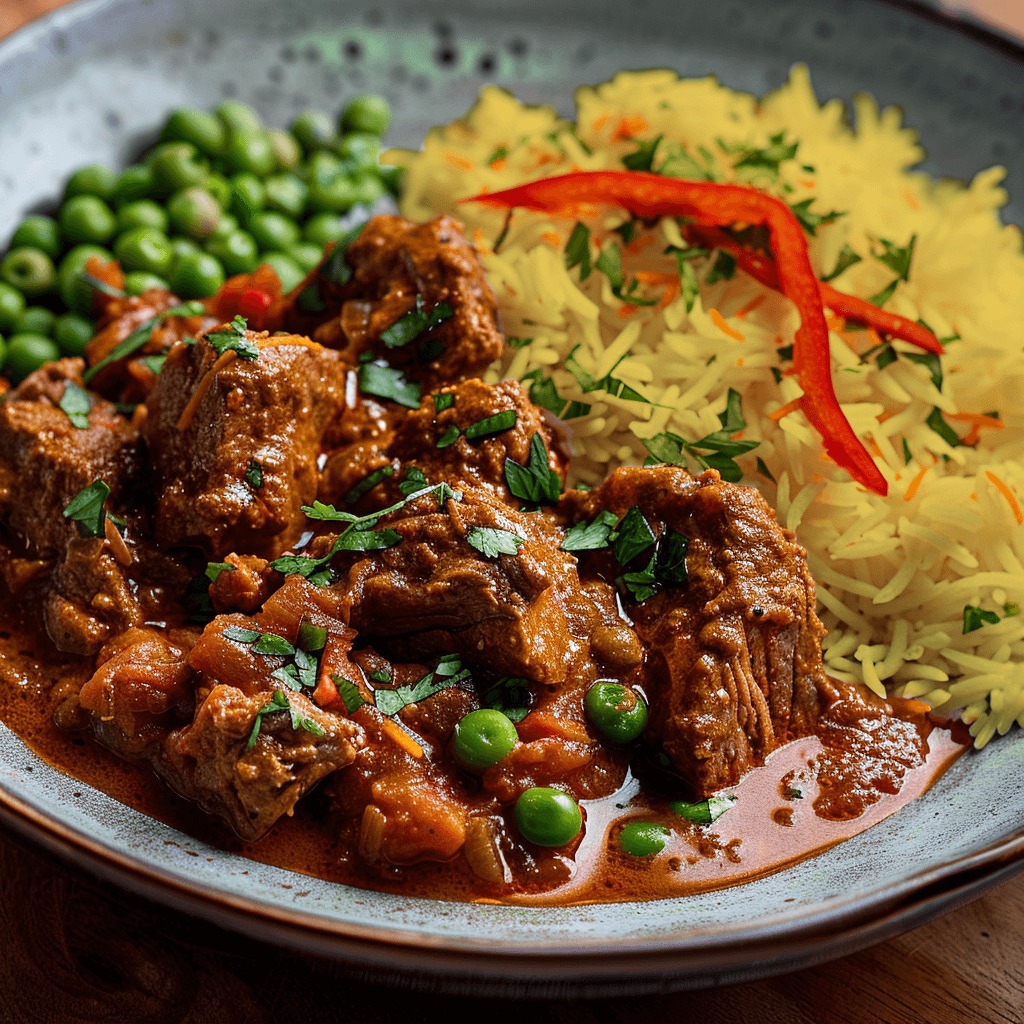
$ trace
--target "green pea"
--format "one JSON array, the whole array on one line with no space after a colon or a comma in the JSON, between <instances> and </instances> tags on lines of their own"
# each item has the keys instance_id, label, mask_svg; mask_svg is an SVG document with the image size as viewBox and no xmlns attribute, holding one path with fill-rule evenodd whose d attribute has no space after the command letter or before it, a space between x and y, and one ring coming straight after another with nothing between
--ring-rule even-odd
<instances>
[{"instance_id":1,"label":"green pea","mask_svg":"<svg viewBox=\"0 0 1024 1024\"><path fill-rule=\"evenodd\" d=\"M194 255L203 251L200 245L190 239L182 237L173 237L170 242L174 261L186 255Z\"/></svg>"},{"instance_id":2,"label":"green pea","mask_svg":"<svg viewBox=\"0 0 1024 1024\"><path fill-rule=\"evenodd\" d=\"M26 247L38 249L44 252L52 259L56 259L59 254L61 246L59 226L56 221L51 217L40 215L30 215L24 219L14 232L10 244L10 248Z\"/></svg>"},{"instance_id":3,"label":"green pea","mask_svg":"<svg viewBox=\"0 0 1024 1024\"><path fill-rule=\"evenodd\" d=\"M214 197L222 209L227 209L230 204L233 193L231 183L221 174L211 173L202 181L202 187Z\"/></svg>"},{"instance_id":4,"label":"green pea","mask_svg":"<svg viewBox=\"0 0 1024 1024\"><path fill-rule=\"evenodd\" d=\"M332 177L318 177L310 180L308 198L310 208L317 211L346 212L354 205L356 196L354 185L351 179L340 173Z\"/></svg>"},{"instance_id":5,"label":"green pea","mask_svg":"<svg viewBox=\"0 0 1024 1024\"><path fill-rule=\"evenodd\" d=\"M144 271L163 276L167 274L173 261L173 251L166 235L152 228L140 227L131 230L120 236L115 242L114 251L117 260L126 271Z\"/></svg>"},{"instance_id":6,"label":"green pea","mask_svg":"<svg viewBox=\"0 0 1024 1024\"><path fill-rule=\"evenodd\" d=\"M23 333L12 336L8 341L5 368L8 374L14 381L19 382L46 363L60 358L61 353L55 342L47 336L33 333Z\"/></svg>"},{"instance_id":7,"label":"green pea","mask_svg":"<svg viewBox=\"0 0 1024 1024\"><path fill-rule=\"evenodd\" d=\"M157 147L150 159L150 165L153 175L154 185L160 195L170 195L192 186L199 185L209 172L206 160L201 156L193 145L183 142L163 143Z\"/></svg>"},{"instance_id":8,"label":"green pea","mask_svg":"<svg viewBox=\"0 0 1024 1024\"><path fill-rule=\"evenodd\" d=\"M86 243L99 244L107 242L116 231L117 221L109 206L102 200L94 196L82 195L67 200L60 209L58 216L61 231L65 239L73 245Z\"/></svg>"},{"instance_id":9,"label":"green pea","mask_svg":"<svg viewBox=\"0 0 1024 1024\"><path fill-rule=\"evenodd\" d=\"M646 702L632 689L615 682L601 681L592 685L585 694L584 705L588 718L600 734L611 743L627 744L635 740L642 734L648 719L648 708Z\"/></svg>"},{"instance_id":10,"label":"green pea","mask_svg":"<svg viewBox=\"0 0 1024 1024\"><path fill-rule=\"evenodd\" d=\"M622 849L629 854L639 857L650 856L660 852L664 849L671 834L669 829L663 825L657 823L638 821L632 821L625 824L619 832L619 842Z\"/></svg>"},{"instance_id":11,"label":"green pea","mask_svg":"<svg viewBox=\"0 0 1024 1024\"><path fill-rule=\"evenodd\" d=\"M252 236L242 230L236 230L224 236L217 235L207 243L207 251L219 260L228 276L253 272L260 264L257 245Z\"/></svg>"},{"instance_id":12,"label":"green pea","mask_svg":"<svg viewBox=\"0 0 1024 1024\"><path fill-rule=\"evenodd\" d=\"M209 239L226 237L239 229L239 223L236 217L229 214L222 214L218 221L213 233Z\"/></svg>"},{"instance_id":13,"label":"green pea","mask_svg":"<svg viewBox=\"0 0 1024 1024\"><path fill-rule=\"evenodd\" d=\"M168 283L163 277L144 271L136 271L125 275L124 291L129 295L137 296L148 290L153 289L169 290Z\"/></svg>"},{"instance_id":14,"label":"green pea","mask_svg":"<svg viewBox=\"0 0 1024 1024\"><path fill-rule=\"evenodd\" d=\"M300 242L289 247L286 253L304 272L308 273L320 264L324 256L324 251L323 247L307 242Z\"/></svg>"},{"instance_id":15,"label":"green pea","mask_svg":"<svg viewBox=\"0 0 1024 1024\"><path fill-rule=\"evenodd\" d=\"M224 159L230 169L235 172L250 172L262 178L273 172L276 165L268 134L264 131L230 132L225 148Z\"/></svg>"},{"instance_id":16,"label":"green pea","mask_svg":"<svg viewBox=\"0 0 1024 1024\"><path fill-rule=\"evenodd\" d=\"M43 294L52 289L56 283L56 274L53 262L47 254L41 250L24 246L10 250L0 263L0 280L23 293L25 296L32 297Z\"/></svg>"},{"instance_id":17,"label":"green pea","mask_svg":"<svg viewBox=\"0 0 1024 1024\"><path fill-rule=\"evenodd\" d=\"M66 313L57 318L53 331L53 337L63 354L70 356L78 356L83 354L86 346L91 340L95 332L93 321L74 313Z\"/></svg>"},{"instance_id":18,"label":"green pea","mask_svg":"<svg viewBox=\"0 0 1024 1024\"><path fill-rule=\"evenodd\" d=\"M332 139L334 135L334 127L331 119L326 113L316 110L308 110L301 113L296 117L291 126L291 133L307 153L312 153L317 149L325 147Z\"/></svg>"},{"instance_id":19,"label":"green pea","mask_svg":"<svg viewBox=\"0 0 1024 1024\"><path fill-rule=\"evenodd\" d=\"M491 709L481 709L469 713L456 724L452 744L453 755L460 766L472 772L481 772L502 760L513 748L518 740L518 735L514 725L502 712Z\"/></svg>"},{"instance_id":20,"label":"green pea","mask_svg":"<svg viewBox=\"0 0 1024 1024\"><path fill-rule=\"evenodd\" d=\"M195 239L201 240L210 237L215 231L222 212L215 198L198 185L177 192L167 203L167 211L171 222L178 231Z\"/></svg>"},{"instance_id":21,"label":"green pea","mask_svg":"<svg viewBox=\"0 0 1024 1024\"><path fill-rule=\"evenodd\" d=\"M238 101L229 100L222 102L213 112L229 132L259 131L263 125L261 118L252 108Z\"/></svg>"},{"instance_id":22,"label":"green pea","mask_svg":"<svg viewBox=\"0 0 1024 1024\"><path fill-rule=\"evenodd\" d=\"M364 133L354 133L345 136L340 140L335 148L340 158L358 170L375 169L378 165L381 148L380 140L377 136Z\"/></svg>"},{"instance_id":23,"label":"green pea","mask_svg":"<svg viewBox=\"0 0 1024 1024\"><path fill-rule=\"evenodd\" d=\"M568 793L549 787L536 787L525 790L516 802L514 816L520 832L527 841L542 847L558 847L566 845L578 836L582 828L582 813L575 799Z\"/></svg>"},{"instance_id":24,"label":"green pea","mask_svg":"<svg viewBox=\"0 0 1024 1024\"><path fill-rule=\"evenodd\" d=\"M0 282L0 330L6 331L11 329L22 314L26 306L25 298L19 290L6 283Z\"/></svg>"},{"instance_id":25,"label":"green pea","mask_svg":"<svg viewBox=\"0 0 1024 1024\"><path fill-rule=\"evenodd\" d=\"M66 185L64 195L65 200L81 195L91 195L105 200L111 195L117 179L113 172L104 166L97 164L92 164L80 168L71 175Z\"/></svg>"},{"instance_id":26,"label":"green pea","mask_svg":"<svg viewBox=\"0 0 1024 1024\"><path fill-rule=\"evenodd\" d=\"M95 297L94 290L81 276L89 259L95 256L103 262L110 262L114 257L108 249L92 245L80 245L71 250L62 260L57 272L59 293L65 305L72 311L87 316L92 315Z\"/></svg>"},{"instance_id":27,"label":"green pea","mask_svg":"<svg viewBox=\"0 0 1024 1024\"><path fill-rule=\"evenodd\" d=\"M290 292L301 283L305 275L303 271L294 260L282 252L266 252L259 257L259 263L269 265L277 275L284 293Z\"/></svg>"},{"instance_id":28,"label":"green pea","mask_svg":"<svg viewBox=\"0 0 1024 1024\"><path fill-rule=\"evenodd\" d=\"M264 211L255 215L251 220L248 227L261 252L280 251L282 252L299 240L300 234L299 228L293 221L278 213L270 211Z\"/></svg>"},{"instance_id":29,"label":"green pea","mask_svg":"<svg viewBox=\"0 0 1024 1024\"><path fill-rule=\"evenodd\" d=\"M48 336L52 335L56 317L54 313L44 307L38 306L31 306L26 308L12 329L13 334L29 333Z\"/></svg>"},{"instance_id":30,"label":"green pea","mask_svg":"<svg viewBox=\"0 0 1024 1024\"><path fill-rule=\"evenodd\" d=\"M253 174L243 173L234 176L231 180L232 195L230 205L231 210L240 220L243 224L247 224L255 214L265 207L266 199L266 192L263 182Z\"/></svg>"},{"instance_id":31,"label":"green pea","mask_svg":"<svg viewBox=\"0 0 1024 1024\"><path fill-rule=\"evenodd\" d=\"M293 218L298 218L302 213L305 206L308 192L306 184L296 175L289 173L281 173L269 176L265 181L266 199L266 206L270 209L284 213Z\"/></svg>"},{"instance_id":32,"label":"green pea","mask_svg":"<svg viewBox=\"0 0 1024 1024\"><path fill-rule=\"evenodd\" d=\"M333 213L325 212L317 214L308 220L303 227L303 237L307 242L318 246L322 252L323 248L330 242L338 240L347 232L340 217Z\"/></svg>"},{"instance_id":33,"label":"green pea","mask_svg":"<svg viewBox=\"0 0 1024 1024\"><path fill-rule=\"evenodd\" d=\"M344 108L340 120L340 128L342 132L362 132L380 136L385 134L391 123L391 110L387 100L378 95L368 94L353 98Z\"/></svg>"},{"instance_id":34,"label":"green pea","mask_svg":"<svg viewBox=\"0 0 1024 1024\"><path fill-rule=\"evenodd\" d=\"M292 135L280 129L270 129L267 134L276 165L279 170L288 171L295 169L301 162L303 154L302 148Z\"/></svg>"},{"instance_id":35,"label":"green pea","mask_svg":"<svg viewBox=\"0 0 1024 1024\"><path fill-rule=\"evenodd\" d=\"M170 290L176 295L184 299L205 298L211 296L223 285L225 278L223 269L219 261L209 253L200 252L193 254L186 254L176 260L170 276Z\"/></svg>"},{"instance_id":36,"label":"green pea","mask_svg":"<svg viewBox=\"0 0 1024 1024\"><path fill-rule=\"evenodd\" d=\"M119 208L129 203L146 198L154 193L155 186L152 169L148 165L142 164L128 166L118 177L109 198L114 208Z\"/></svg>"},{"instance_id":37,"label":"green pea","mask_svg":"<svg viewBox=\"0 0 1024 1024\"><path fill-rule=\"evenodd\" d=\"M127 203L118 210L116 217L117 230L120 235L136 227L149 227L165 233L170 223L165 209L153 201L144 199Z\"/></svg>"},{"instance_id":38,"label":"green pea","mask_svg":"<svg viewBox=\"0 0 1024 1024\"><path fill-rule=\"evenodd\" d=\"M367 207L371 206L388 193L378 174L363 173L356 176L353 183L355 205Z\"/></svg>"},{"instance_id":39,"label":"green pea","mask_svg":"<svg viewBox=\"0 0 1024 1024\"><path fill-rule=\"evenodd\" d=\"M180 141L190 143L206 155L216 156L223 150L226 134L224 123L216 116L207 112L188 108L178 108L169 115L161 134L161 141Z\"/></svg>"}]
</instances>

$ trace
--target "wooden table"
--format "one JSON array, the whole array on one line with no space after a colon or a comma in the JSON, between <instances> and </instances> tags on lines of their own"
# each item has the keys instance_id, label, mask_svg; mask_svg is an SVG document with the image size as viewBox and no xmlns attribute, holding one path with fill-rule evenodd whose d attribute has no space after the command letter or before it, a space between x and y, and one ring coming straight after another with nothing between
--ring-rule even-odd
<instances>
[{"instance_id":1,"label":"wooden table","mask_svg":"<svg viewBox=\"0 0 1024 1024\"><path fill-rule=\"evenodd\" d=\"M458 1020L478 1016L495 1024L522 1016L522 1005L406 993L343 980L327 965L269 947L147 903L103 883L10 835L0 837L0 1021L261 1022L280 1024L337 1019L363 1022ZM578 1024L689 1020L718 1024L1024 1024L1024 876L977 901L904 936L830 964L768 980L673 996L585 1001L549 1001L530 1004L527 1011L536 1024ZM0 0L0 37L58 4L62 0ZM1008 0L1000 14L1024 22L1024 2Z\"/></svg>"}]
</instances>

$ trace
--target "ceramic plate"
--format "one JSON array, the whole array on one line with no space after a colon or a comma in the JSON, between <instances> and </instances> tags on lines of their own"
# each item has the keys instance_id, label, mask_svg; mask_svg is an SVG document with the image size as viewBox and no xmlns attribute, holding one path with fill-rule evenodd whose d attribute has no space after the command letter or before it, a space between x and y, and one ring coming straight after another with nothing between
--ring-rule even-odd
<instances>
[{"instance_id":1,"label":"ceramic plate","mask_svg":"<svg viewBox=\"0 0 1024 1024\"><path fill-rule=\"evenodd\" d=\"M226 96L247 100L278 125L309 105L333 110L358 91L380 91L397 112L388 142L414 146L429 126L462 113L485 81L505 84L527 100L551 102L569 114L575 85L603 80L621 68L666 66L688 75L716 74L727 86L762 93L781 84L794 60L808 62L820 97L847 97L867 89L883 103L899 103L929 149L927 171L964 178L995 162L1010 166L1011 220L1024 223L1024 61L1016 45L908 5L859 0L555 0L508 5L498 0L305 1L301 4L246 0L84 0L0 43L0 240L32 208L53 201L69 171L86 162L126 163L174 105L211 106ZM137 891L262 937L338 958L366 975L458 991L599 993L679 988L748 978L839 956L913 926L1024 869L1024 735L1017 734L961 759L926 796L876 827L818 857L739 888L655 903L541 909L443 903L351 889L250 862L199 844L52 770L0 726L0 813L53 848Z\"/></svg>"}]
</instances>

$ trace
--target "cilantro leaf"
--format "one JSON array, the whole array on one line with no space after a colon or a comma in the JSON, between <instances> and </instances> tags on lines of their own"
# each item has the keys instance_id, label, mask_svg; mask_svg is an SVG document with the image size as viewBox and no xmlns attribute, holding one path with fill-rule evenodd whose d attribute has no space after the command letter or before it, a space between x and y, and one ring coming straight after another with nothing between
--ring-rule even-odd
<instances>
[{"instance_id":1,"label":"cilantro leaf","mask_svg":"<svg viewBox=\"0 0 1024 1024\"><path fill-rule=\"evenodd\" d=\"M386 479L392 477L395 468L389 463L374 470L353 486L343 497L343 503L351 505L357 502Z\"/></svg>"},{"instance_id":2,"label":"cilantro leaf","mask_svg":"<svg viewBox=\"0 0 1024 1024\"><path fill-rule=\"evenodd\" d=\"M301 715L294 707L285 692L281 690L276 690L273 695L271 701L257 711L246 745L246 750L250 750L255 744L260 733L263 718L270 714L282 711L289 711L291 729L297 731L301 729L314 735L321 736L325 735L323 728L314 720Z\"/></svg>"},{"instance_id":3,"label":"cilantro leaf","mask_svg":"<svg viewBox=\"0 0 1024 1024\"><path fill-rule=\"evenodd\" d=\"M625 573L617 577L616 581L626 589L637 603L641 603L651 597L655 591L656 578L654 570L656 557L653 553L644 569Z\"/></svg>"},{"instance_id":4,"label":"cilantro leaf","mask_svg":"<svg viewBox=\"0 0 1024 1024\"><path fill-rule=\"evenodd\" d=\"M647 306L656 305L659 300L655 298L647 298L637 294L638 282L634 279L626 289L625 281L621 263L621 252L618 246L610 243L599 255L594 264L594 268L605 274L613 294L616 298L633 305Z\"/></svg>"},{"instance_id":5,"label":"cilantro leaf","mask_svg":"<svg viewBox=\"0 0 1024 1024\"><path fill-rule=\"evenodd\" d=\"M668 528L659 539L654 570L658 582L674 586L685 586L688 580L688 575L685 561L690 538Z\"/></svg>"},{"instance_id":6,"label":"cilantro leaf","mask_svg":"<svg viewBox=\"0 0 1024 1024\"><path fill-rule=\"evenodd\" d=\"M332 674L331 678L334 683L343 702L347 714L351 715L360 708L368 703L355 683L338 674Z\"/></svg>"},{"instance_id":7,"label":"cilantro leaf","mask_svg":"<svg viewBox=\"0 0 1024 1024\"><path fill-rule=\"evenodd\" d=\"M402 406L415 409L419 407L422 390L420 384L407 380L403 372L388 366L384 361L374 360L360 364L358 374L359 388L362 393L392 401Z\"/></svg>"},{"instance_id":8,"label":"cilantro leaf","mask_svg":"<svg viewBox=\"0 0 1024 1024\"><path fill-rule=\"evenodd\" d=\"M962 446L962 440L953 428L946 422L939 407L934 407L926 419L926 425L945 441L951 447L957 447Z\"/></svg>"},{"instance_id":9,"label":"cilantro leaf","mask_svg":"<svg viewBox=\"0 0 1024 1024\"><path fill-rule=\"evenodd\" d=\"M522 721L528 713L530 704L530 695L529 680L517 677L503 677L481 694L481 702L484 707L500 711L515 724Z\"/></svg>"},{"instance_id":10,"label":"cilantro leaf","mask_svg":"<svg viewBox=\"0 0 1024 1024\"><path fill-rule=\"evenodd\" d=\"M236 571L236 566L230 563L222 562L208 562L204 573L209 582L214 583L222 573Z\"/></svg>"},{"instance_id":11,"label":"cilantro leaf","mask_svg":"<svg viewBox=\"0 0 1024 1024\"><path fill-rule=\"evenodd\" d=\"M625 514L615 530L615 534L611 541L611 548L618 562L624 566L655 544L656 537L649 523L638 506L634 505Z\"/></svg>"},{"instance_id":12,"label":"cilantro leaf","mask_svg":"<svg viewBox=\"0 0 1024 1024\"><path fill-rule=\"evenodd\" d=\"M417 296L414 308L403 315L380 334L380 340L389 348L399 348L407 345L454 315L452 307L446 302L438 302L429 313L425 312L422 298Z\"/></svg>"},{"instance_id":13,"label":"cilantro leaf","mask_svg":"<svg viewBox=\"0 0 1024 1024\"><path fill-rule=\"evenodd\" d=\"M335 245L330 254L321 266L317 276L333 285L342 286L350 280L354 271L347 261L347 252L349 245L359 237L365 225L360 224L345 234Z\"/></svg>"},{"instance_id":14,"label":"cilantro leaf","mask_svg":"<svg viewBox=\"0 0 1024 1024\"><path fill-rule=\"evenodd\" d=\"M439 413L451 407L455 404L455 396L450 392L438 392L433 395L433 400L435 412Z\"/></svg>"},{"instance_id":15,"label":"cilantro leaf","mask_svg":"<svg viewBox=\"0 0 1024 1024\"><path fill-rule=\"evenodd\" d=\"M424 489L429 486L427 479L423 472L419 467L411 466L407 470L403 479L398 486L399 491L407 497Z\"/></svg>"},{"instance_id":16,"label":"cilantro leaf","mask_svg":"<svg viewBox=\"0 0 1024 1024\"><path fill-rule=\"evenodd\" d=\"M506 457L504 469L507 484L511 493L517 498L532 505L546 503L555 504L563 491L559 475L550 468L547 449L539 432L531 438L529 458L525 467Z\"/></svg>"},{"instance_id":17,"label":"cilantro leaf","mask_svg":"<svg viewBox=\"0 0 1024 1024\"><path fill-rule=\"evenodd\" d=\"M812 237L816 235L817 228L823 224L831 223L846 214L844 212L832 211L826 214L818 214L810 209L814 199L808 198L790 206L791 210L801 225Z\"/></svg>"},{"instance_id":18,"label":"cilantro leaf","mask_svg":"<svg viewBox=\"0 0 1024 1024\"><path fill-rule=\"evenodd\" d=\"M513 349L521 349L526 347L533 343L534 339L533 337L522 337L506 336L506 344Z\"/></svg>"},{"instance_id":19,"label":"cilantro leaf","mask_svg":"<svg viewBox=\"0 0 1024 1024\"><path fill-rule=\"evenodd\" d=\"M736 257L725 250L719 250L715 260L705 277L705 283L710 286L722 280L729 281L734 277L737 265Z\"/></svg>"},{"instance_id":20,"label":"cilantro leaf","mask_svg":"<svg viewBox=\"0 0 1024 1024\"><path fill-rule=\"evenodd\" d=\"M326 627L314 625L309 619L303 618L300 623L297 638L297 647L301 650L307 652L314 652L322 650L326 646L327 636L327 631Z\"/></svg>"},{"instance_id":21,"label":"cilantro leaf","mask_svg":"<svg viewBox=\"0 0 1024 1024\"><path fill-rule=\"evenodd\" d=\"M540 368L535 368L521 378L524 383L529 382L529 397L534 404L546 409L563 420L568 420L587 415L591 409L591 404L563 399L559 394L552 378L545 376Z\"/></svg>"},{"instance_id":22,"label":"cilantro leaf","mask_svg":"<svg viewBox=\"0 0 1024 1024\"><path fill-rule=\"evenodd\" d=\"M930 352L904 352L904 357L914 363L925 366L928 370L932 382L936 389L941 392L944 378L941 359L938 354Z\"/></svg>"},{"instance_id":23,"label":"cilantro leaf","mask_svg":"<svg viewBox=\"0 0 1024 1024\"><path fill-rule=\"evenodd\" d=\"M295 647L286 639L277 634L268 632L262 632L244 627L230 626L224 629L222 635L227 639L247 645L251 645L255 653L267 656L289 657L295 654Z\"/></svg>"},{"instance_id":24,"label":"cilantro leaf","mask_svg":"<svg viewBox=\"0 0 1024 1024\"><path fill-rule=\"evenodd\" d=\"M590 248L590 230L581 223L577 222L573 229L565 246L564 255L566 269L570 270L577 266L580 266L580 280L585 281L592 271Z\"/></svg>"},{"instance_id":25,"label":"cilantro leaf","mask_svg":"<svg viewBox=\"0 0 1024 1024\"><path fill-rule=\"evenodd\" d=\"M501 554L514 555L518 552L518 547L524 543L523 538L507 530L496 528L474 526L467 532L466 539L470 546L479 551L487 557L494 558Z\"/></svg>"},{"instance_id":26,"label":"cilantro leaf","mask_svg":"<svg viewBox=\"0 0 1024 1024\"><path fill-rule=\"evenodd\" d=\"M758 473L773 483L777 483L776 479L764 461L760 456L757 456L755 464Z\"/></svg>"},{"instance_id":27,"label":"cilantro leaf","mask_svg":"<svg viewBox=\"0 0 1024 1024\"><path fill-rule=\"evenodd\" d=\"M227 328L208 333L205 337L207 341L218 355L222 355L228 351L233 351L241 358L248 361L256 361L259 357L259 349L255 342L247 337L248 324L246 319L237 314Z\"/></svg>"},{"instance_id":28,"label":"cilantro leaf","mask_svg":"<svg viewBox=\"0 0 1024 1024\"><path fill-rule=\"evenodd\" d=\"M621 162L626 169L636 171L652 171L656 151L664 136L659 135L651 141L636 141L638 148L632 153L623 156Z\"/></svg>"},{"instance_id":29,"label":"cilantro leaf","mask_svg":"<svg viewBox=\"0 0 1024 1024\"><path fill-rule=\"evenodd\" d=\"M874 252L874 257L895 273L898 281L908 281L912 261L916 244L916 234L911 236L910 242L904 247L898 246L884 238L879 239L882 249L882 253Z\"/></svg>"},{"instance_id":30,"label":"cilantro leaf","mask_svg":"<svg viewBox=\"0 0 1024 1024\"><path fill-rule=\"evenodd\" d=\"M700 285L694 268L691 261L695 258L709 256L709 250L692 247L684 250L674 246L669 246L665 251L674 255L680 279L681 289L681 295L688 313L692 311L700 292Z\"/></svg>"},{"instance_id":31,"label":"cilantro leaf","mask_svg":"<svg viewBox=\"0 0 1024 1024\"><path fill-rule=\"evenodd\" d=\"M244 476L246 482L253 491L259 491L263 485L263 466L257 461L253 459L249 461Z\"/></svg>"},{"instance_id":32,"label":"cilantro leaf","mask_svg":"<svg viewBox=\"0 0 1024 1024\"><path fill-rule=\"evenodd\" d=\"M770 136L769 143L765 148L741 147L734 151L740 156L733 164L734 170L750 170L756 172L762 172L772 179L778 179L781 164L795 157L799 146L799 142L787 142L785 131L781 131Z\"/></svg>"},{"instance_id":33,"label":"cilantro leaf","mask_svg":"<svg viewBox=\"0 0 1024 1024\"><path fill-rule=\"evenodd\" d=\"M844 244L837 258L836 264L830 274L821 278L823 282L830 282L841 275L847 269L862 261L862 257L855 252L848 244Z\"/></svg>"},{"instance_id":34,"label":"cilantro leaf","mask_svg":"<svg viewBox=\"0 0 1024 1024\"><path fill-rule=\"evenodd\" d=\"M110 494L110 487L101 480L96 480L73 497L63 511L63 517L75 521L81 534L87 537L99 537L104 535L106 518L104 505Z\"/></svg>"},{"instance_id":35,"label":"cilantro leaf","mask_svg":"<svg viewBox=\"0 0 1024 1024\"><path fill-rule=\"evenodd\" d=\"M712 824L736 802L736 798L730 795L714 795L706 800L696 802L674 801L669 805L672 812L697 824Z\"/></svg>"},{"instance_id":36,"label":"cilantro leaf","mask_svg":"<svg viewBox=\"0 0 1024 1024\"><path fill-rule=\"evenodd\" d=\"M88 429L90 424L89 417L92 407L92 400L88 392L73 381L68 380L58 406L67 416L72 425L78 429Z\"/></svg>"},{"instance_id":37,"label":"cilantro leaf","mask_svg":"<svg viewBox=\"0 0 1024 1024\"><path fill-rule=\"evenodd\" d=\"M447 655L440 659L436 667L413 684L392 689L377 689L374 694L375 704L382 713L389 716L395 715L409 704L418 703L443 690L456 685L470 677L470 672L462 666L461 661L457 655Z\"/></svg>"},{"instance_id":38,"label":"cilantro leaf","mask_svg":"<svg viewBox=\"0 0 1024 1024\"><path fill-rule=\"evenodd\" d=\"M966 634L979 629L986 624L996 624L1001 620L997 613L976 606L966 605L963 610L963 624L962 633Z\"/></svg>"},{"instance_id":39,"label":"cilantro leaf","mask_svg":"<svg viewBox=\"0 0 1024 1024\"><path fill-rule=\"evenodd\" d=\"M612 512L603 510L590 522L582 521L567 530L560 545L561 549L567 551L598 550L609 546L612 533L619 519Z\"/></svg>"},{"instance_id":40,"label":"cilantro leaf","mask_svg":"<svg viewBox=\"0 0 1024 1024\"><path fill-rule=\"evenodd\" d=\"M651 404L647 398L620 379L613 376L614 369L626 358L625 354L606 375L600 378L596 378L582 367L575 355L581 345L576 345L564 360L563 365L573 376L584 393L602 391L616 397L645 404Z\"/></svg>"},{"instance_id":41,"label":"cilantro leaf","mask_svg":"<svg viewBox=\"0 0 1024 1024\"><path fill-rule=\"evenodd\" d=\"M440 437L436 443L436 448L441 449L446 448L458 440L462 433L459 427L455 424L450 424Z\"/></svg>"},{"instance_id":42,"label":"cilantro leaf","mask_svg":"<svg viewBox=\"0 0 1024 1024\"><path fill-rule=\"evenodd\" d=\"M234 625L226 627L221 634L226 638L244 644L252 644L260 637L260 631Z\"/></svg>"},{"instance_id":43,"label":"cilantro leaf","mask_svg":"<svg viewBox=\"0 0 1024 1024\"><path fill-rule=\"evenodd\" d=\"M468 441L472 441L488 437L512 428L517 424L517 414L515 410L505 410L484 418L466 427L464 431L464 435Z\"/></svg>"}]
</instances>

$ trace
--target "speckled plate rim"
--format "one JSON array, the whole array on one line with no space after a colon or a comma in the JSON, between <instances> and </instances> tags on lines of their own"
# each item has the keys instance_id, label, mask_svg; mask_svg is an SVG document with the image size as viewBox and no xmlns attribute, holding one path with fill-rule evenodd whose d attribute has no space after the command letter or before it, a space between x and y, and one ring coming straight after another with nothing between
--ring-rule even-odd
<instances>
[{"instance_id":1,"label":"speckled plate rim","mask_svg":"<svg viewBox=\"0 0 1024 1024\"><path fill-rule=\"evenodd\" d=\"M919 926L1024 872L1024 827L983 848L904 877L899 883L835 900L813 912L782 913L749 927L731 925L699 936L691 933L625 941L579 937L574 943L499 945L492 942L397 929L382 933L365 925L248 900L196 881L187 885L170 870L145 864L21 800L0 785L0 821L59 856L101 878L173 908L223 926L313 954L346 961L353 974L406 987L437 987L427 979L442 973L455 991L540 995L569 983L578 994L595 995L662 990L745 980L807 966L845 955ZM995 49L1024 65L1024 43L971 18L911 0L874 1L942 26ZM53 30L67 29L117 0L78 0L36 19L0 42L0 68Z\"/></svg>"}]
</instances>

